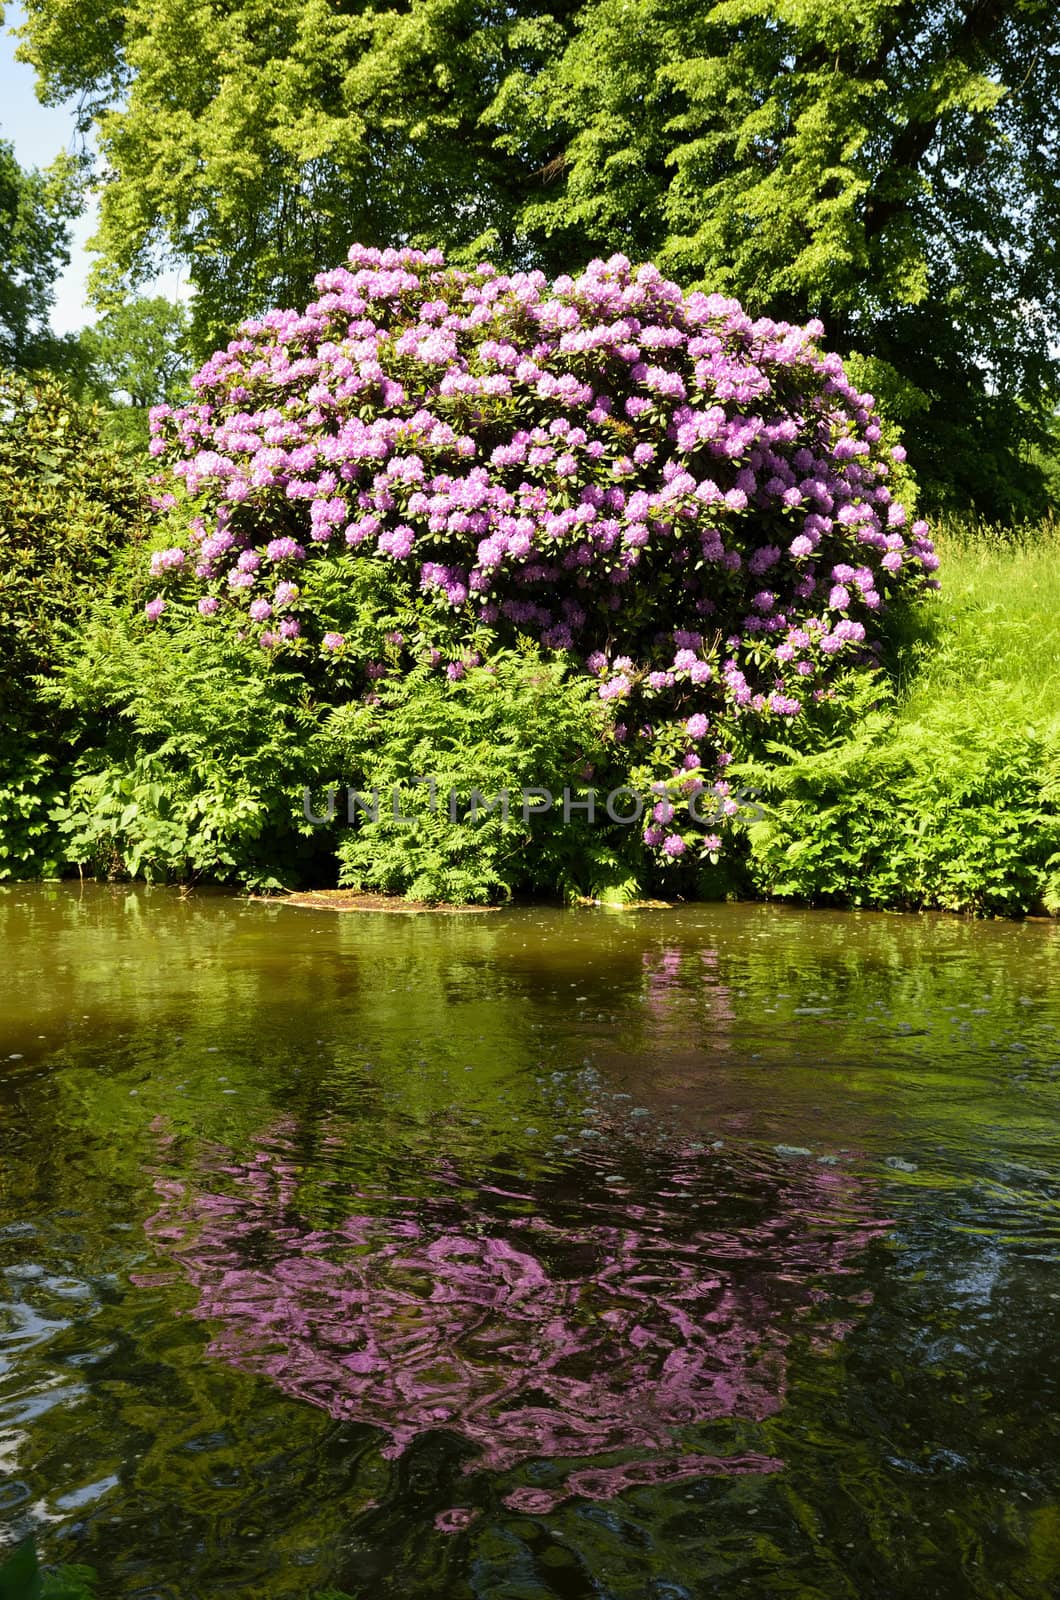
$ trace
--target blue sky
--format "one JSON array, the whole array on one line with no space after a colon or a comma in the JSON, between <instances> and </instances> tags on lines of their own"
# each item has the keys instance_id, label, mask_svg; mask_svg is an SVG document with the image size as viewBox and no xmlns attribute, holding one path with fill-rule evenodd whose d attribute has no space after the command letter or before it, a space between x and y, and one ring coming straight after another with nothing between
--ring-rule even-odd
<instances>
[{"instance_id":1,"label":"blue sky","mask_svg":"<svg viewBox=\"0 0 1060 1600\"><path fill-rule=\"evenodd\" d=\"M4 6L3 30L0 39L0 136L12 143L19 161L25 167L48 165L61 151L76 148L72 114L64 108L44 107L37 101L34 90L35 74L31 68L14 60L16 41L11 35L11 28L20 24L24 17L20 5ZM75 331L94 318L87 304L85 286L90 260L84 244L95 229L95 206L74 223L70 265L57 286L51 324L58 333Z\"/></svg>"},{"instance_id":2,"label":"blue sky","mask_svg":"<svg viewBox=\"0 0 1060 1600\"><path fill-rule=\"evenodd\" d=\"M62 151L77 148L73 114L63 107L44 107L37 101L34 88L35 74L31 68L15 60L16 41L10 31L22 23L24 13L20 4L3 5L3 23L0 29L0 136L13 144L17 158L24 167L45 167ZM96 317L87 302L86 283L91 261L86 245L96 226L96 202L92 200L84 215L72 224L71 264L57 284L51 320L56 333L76 331ZM178 276L175 271L144 287L148 292L177 294Z\"/></svg>"}]
</instances>

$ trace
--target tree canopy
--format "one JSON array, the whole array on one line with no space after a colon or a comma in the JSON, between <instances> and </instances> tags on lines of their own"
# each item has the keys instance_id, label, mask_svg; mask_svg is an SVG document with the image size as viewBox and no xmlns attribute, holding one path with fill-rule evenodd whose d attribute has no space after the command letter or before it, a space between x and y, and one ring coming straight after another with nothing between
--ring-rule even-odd
<instances>
[{"instance_id":1,"label":"tree canopy","mask_svg":"<svg viewBox=\"0 0 1060 1600\"><path fill-rule=\"evenodd\" d=\"M873 386L888 384L911 426L914 452L931 476L990 499L1020 498L1013 464L1056 397L1056 367L1048 346L1060 320L1060 120L1060 16L1052 0L869 0L855 7L833 0L602 0L583 9L574 39L542 77L510 77L497 108L519 128L545 116L556 142L557 184L522 213L531 233L581 227L590 239L656 258L680 279L739 293L751 311L822 319L838 348L874 357Z\"/></svg>"},{"instance_id":2,"label":"tree canopy","mask_svg":"<svg viewBox=\"0 0 1060 1600\"><path fill-rule=\"evenodd\" d=\"M562 44L564 33L550 17L530 17L497 0L419 0L392 10L314 0L240 0L222 7L198 0L98 4L96 0L30 0L23 54L36 65L46 99L79 96L83 124L96 126L106 165L100 236L102 292L148 278L167 255L188 261L197 291L194 310L197 347L204 353L248 310L305 300L317 270L343 257L352 238L449 246L473 262L488 249L505 259L517 252L517 215L533 185L528 165L503 148L481 117L512 70L534 75Z\"/></svg>"},{"instance_id":3,"label":"tree canopy","mask_svg":"<svg viewBox=\"0 0 1060 1600\"><path fill-rule=\"evenodd\" d=\"M61 158L48 172L22 169L9 142L0 140L0 365L23 369L44 358L49 345L48 316L55 280L68 261L68 220L76 211L73 163Z\"/></svg>"},{"instance_id":4,"label":"tree canopy","mask_svg":"<svg viewBox=\"0 0 1060 1600\"><path fill-rule=\"evenodd\" d=\"M564 270L573 260L617 250L657 261L686 286L737 293L752 312L824 321L832 345L864 359L865 382L890 398L908 426L912 455L936 492L990 511L1034 500L1029 452L1051 423L1059 373L1051 347L1060 317L1060 21L1053 0L816 0L558 0L548 11L520 0L408 0L389 9L351 0L170 0L28 0L23 48L50 99L76 95L105 155L99 284L103 292L148 277L164 254L186 260L196 286L195 341L204 353L240 315L302 300L319 268L342 259L348 241L444 247L451 260Z\"/></svg>"},{"instance_id":5,"label":"tree canopy","mask_svg":"<svg viewBox=\"0 0 1060 1600\"><path fill-rule=\"evenodd\" d=\"M143 410L174 398L177 387L187 375L186 337L188 320L184 306L159 295L133 297L107 311L96 324L83 330L80 337L92 382L109 397L127 395L128 405Z\"/></svg>"}]
</instances>

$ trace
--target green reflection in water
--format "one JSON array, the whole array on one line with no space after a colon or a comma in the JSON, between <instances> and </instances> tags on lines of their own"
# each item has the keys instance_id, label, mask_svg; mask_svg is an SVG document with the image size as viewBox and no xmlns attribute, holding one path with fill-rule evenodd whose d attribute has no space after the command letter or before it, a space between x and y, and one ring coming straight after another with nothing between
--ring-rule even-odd
<instances>
[{"instance_id":1,"label":"green reflection in water","mask_svg":"<svg viewBox=\"0 0 1060 1600\"><path fill-rule=\"evenodd\" d=\"M707 906L623 915L525 910L480 917L332 916L223 898L63 885L0 890L2 1113L0 1517L10 1538L34 1529L49 1558L96 1565L108 1596L305 1596L331 1585L356 1596L902 1596L1052 1596L1060 1570L1056 1485L1058 934L1056 927ZM326 1297L313 1271L281 1296L268 1283L311 1260L334 1268L357 1327L383 1338L385 1320L364 1297L404 1293L411 1323L445 1345L452 1414L429 1427L420 1416L396 1453L384 1391L335 1378L344 1332L321 1320ZM492 1449L512 1425L501 1383L537 1414L541 1446L573 1395L595 1418L594 1451ZM399 1223L418 1230L412 1252L460 1241L430 1272L385 1249ZM697 1359L682 1415L662 1375ZM389 1371L423 1388L424 1363L390 1348ZM502 1297L487 1241L516 1253ZM488 1303L471 1343L462 1318L472 1292ZM430 1296L444 1290L458 1309L442 1329ZM249 1302L231 1290L232 1271L257 1274ZM537 1297L518 1301L520 1275L542 1272ZM513 1348L529 1328L539 1371ZM351 1217L370 1230L345 1255Z\"/></svg>"}]
</instances>

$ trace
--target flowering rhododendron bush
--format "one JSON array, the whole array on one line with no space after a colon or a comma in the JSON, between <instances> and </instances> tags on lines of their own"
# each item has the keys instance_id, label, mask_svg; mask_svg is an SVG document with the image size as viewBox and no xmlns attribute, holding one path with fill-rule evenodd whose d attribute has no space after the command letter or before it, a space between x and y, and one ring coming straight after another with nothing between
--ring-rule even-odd
<instances>
[{"instance_id":1,"label":"flowering rhododendron bush","mask_svg":"<svg viewBox=\"0 0 1060 1600\"><path fill-rule=\"evenodd\" d=\"M380 682L425 661L457 681L495 649L527 636L596 677L623 770L656 789L642 837L663 861L718 850L721 840L689 817L683 799L707 788L733 813L722 768L758 731L775 737L825 694L841 671L876 660L883 611L922 593L938 563L924 522L912 522L901 496L903 450L885 446L873 398L850 385L839 358L820 348L822 328L751 319L731 298L682 290L649 265L634 268L623 256L593 262L577 277L448 268L439 253L352 247L348 266L318 276L318 298L303 312L276 310L242 324L236 338L195 376L193 404L151 413L161 504L187 532L152 559L160 590L145 608L152 621L188 605L273 651L299 657L313 681L331 679L338 698L376 698ZM377 634L364 624L365 595L382 595Z\"/></svg>"}]
</instances>

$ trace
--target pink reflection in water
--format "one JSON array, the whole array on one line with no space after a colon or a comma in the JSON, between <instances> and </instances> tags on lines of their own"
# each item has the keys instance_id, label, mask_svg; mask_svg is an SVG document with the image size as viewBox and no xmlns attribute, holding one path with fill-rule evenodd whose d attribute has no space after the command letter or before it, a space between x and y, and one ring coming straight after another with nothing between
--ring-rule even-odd
<instances>
[{"instance_id":1,"label":"pink reflection in water","mask_svg":"<svg viewBox=\"0 0 1060 1600\"><path fill-rule=\"evenodd\" d=\"M653 1197L573 1228L555 1226L540 1216L514 1217L451 1198L404 1201L405 1216L353 1214L336 1227L313 1229L295 1211L296 1175L274 1138L250 1162L224 1164L227 1193L199 1192L182 1182L158 1178L162 1207L147 1225L150 1237L200 1292L193 1315L219 1324L208 1351L343 1419L375 1425L389 1436L384 1453L394 1458L428 1429L448 1428L478 1446L481 1464L500 1472L532 1459L631 1458L572 1470L561 1490L518 1488L507 1499L518 1510L546 1510L571 1494L608 1498L632 1485L721 1473L774 1471L783 1464L767 1455L710 1456L683 1451L682 1429L720 1418L761 1420L780 1409L786 1392L786 1347L799 1320L810 1317L817 1342L840 1338L851 1324L827 1307L854 1253L878 1227L848 1175L807 1165L772 1179L741 1223L710 1227L710 1218L727 1197L705 1179L702 1157L673 1159ZM462 1524L456 1507L447 1532Z\"/></svg>"},{"instance_id":2,"label":"pink reflection in water","mask_svg":"<svg viewBox=\"0 0 1060 1600\"><path fill-rule=\"evenodd\" d=\"M438 1514L434 1519L434 1526L439 1532L448 1533L456 1533L461 1531L469 1525L476 1515L475 1511L467 1508L459 1507L453 1507Z\"/></svg>"},{"instance_id":3,"label":"pink reflection in water","mask_svg":"<svg viewBox=\"0 0 1060 1600\"><path fill-rule=\"evenodd\" d=\"M716 1052L730 1048L736 1015L732 993L719 979L720 964L717 951L710 949L691 951L686 948L662 945L642 953L644 1012L646 1031L654 1044L665 1049L680 1048L697 1039Z\"/></svg>"}]
</instances>

